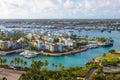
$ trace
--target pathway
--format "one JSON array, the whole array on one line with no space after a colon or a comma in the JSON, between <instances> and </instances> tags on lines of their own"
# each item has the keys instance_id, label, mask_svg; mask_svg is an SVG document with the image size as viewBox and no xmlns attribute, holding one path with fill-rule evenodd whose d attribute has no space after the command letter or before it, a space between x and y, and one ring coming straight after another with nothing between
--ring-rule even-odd
<instances>
[{"instance_id":1,"label":"pathway","mask_svg":"<svg viewBox=\"0 0 120 80\"><path fill-rule=\"evenodd\" d=\"M91 75L91 74L95 73L96 69L97 68L94 68L90 70L89 71L85 77L85 80L89 80L89 79Z\"/></svg>"}]
</instances>

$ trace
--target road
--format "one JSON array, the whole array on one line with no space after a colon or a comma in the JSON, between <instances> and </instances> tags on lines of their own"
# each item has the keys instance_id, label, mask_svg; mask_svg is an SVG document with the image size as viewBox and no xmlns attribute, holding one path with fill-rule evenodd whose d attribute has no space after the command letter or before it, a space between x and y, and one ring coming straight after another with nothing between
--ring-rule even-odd
<instances>
[{"instance_id":1,"label":"road","mask_svg":"<svg viewBox=\"0 0 120 80\"><path fill-rule=\"evenodd\" d=\"M6 77L7 79L8 80L18 80L21 75L21 74L26 73L24 71L12 70L8 69L0 68L0 79L1 80L1 78Z\"/></svg>"},{"instance_id":2,"label":"road","mask_svg":"<svg viewBox=\"0 0 120 80\"><path fill-rule=\"evenodd\" d=\"M89 80L91 74L94 73L95 73L96 69L97 68L94 68L90 70L89 71L85 77L85 80Z\"/></svg>"}]
</instances>

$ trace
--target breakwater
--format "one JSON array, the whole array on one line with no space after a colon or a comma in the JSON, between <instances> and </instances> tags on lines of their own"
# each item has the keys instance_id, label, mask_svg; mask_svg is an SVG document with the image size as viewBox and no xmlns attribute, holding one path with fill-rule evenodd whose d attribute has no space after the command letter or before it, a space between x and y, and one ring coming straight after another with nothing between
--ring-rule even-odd
<instances>
[{"instance_id":1,"label":"breakwater","mask_svg":"<svg viewBox=\"0 0 120 80\"><path fill-rule=\"evenodd\" d=\"M56 57L63 56L72 55L77 53L82 52L87 50L87 48L83 48L83 49L76 50L67 52L61 53L45 53L47 52L40 53L43 55Z\"/></svg>"}]
</instances>

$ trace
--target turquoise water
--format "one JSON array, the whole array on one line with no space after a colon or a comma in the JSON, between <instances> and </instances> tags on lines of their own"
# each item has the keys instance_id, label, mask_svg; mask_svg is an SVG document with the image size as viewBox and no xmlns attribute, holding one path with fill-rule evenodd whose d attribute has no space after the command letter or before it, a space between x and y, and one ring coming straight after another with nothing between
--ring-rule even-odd
<instances>
[{"instance_id":1,"label":"turquoise water","mask_svg":"<svg viewBox=\"0 0 120 80\"><path fill-rule=\"evenodd\" d=\"M77 34L82 36L83 35L88 35L90 37L112 37L115 41L114 46L110 47L106 47L102 48L90 49L85 52L83 52L73 55L58 57L47 57L40 55L34 58L36 60L42 60L40 61L48 60L49 64L48 68L51 69L52 69L52 63L58 64L61 63L63 64L65 68L77 66L84 66L87 61L95 57L103 55L105 53L107 54L109 49L114 49L119 50L120 48L120 32L116 31L114 31L110 33L106 32L108 31L102 32L96 30L92 31L83 31L85 30L78 32L74 32ZM30 66L31 62L31 60L23 57L24 56L19 56L19 52L18 54L14 54L5 56L4 57L8 59L7 65L8 63L9 65L9 61L10 61L16 57L19 57L27 61L28 63L27 67L28 66Z\"/></svg>"}]
</instances>

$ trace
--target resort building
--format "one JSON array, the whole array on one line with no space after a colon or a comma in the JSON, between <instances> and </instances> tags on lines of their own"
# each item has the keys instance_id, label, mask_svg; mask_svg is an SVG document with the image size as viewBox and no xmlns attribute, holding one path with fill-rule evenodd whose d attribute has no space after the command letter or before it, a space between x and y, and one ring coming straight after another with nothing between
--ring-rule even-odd
<instances>
[{"instance_id":1,"label":"resort building","mask_svg":"<svg viewBox=\"0 0 120 80\"><path fill-rule=\"evenodd\" d=\"M56 44L52 44L54 45L50 45L50 50L49 48L50 52L57 52L58 49L58 45Z\"/></svg>"},{"instance_id":2,"label":"resort building","mask_svg":"<svg viewBox=\"0 0 120 80\"><path fill-rule=\"evenodd\" d=\"M48 50L49 51L51 44L47 42L46 44L45 42L45 50Z\"/></svg>"},{"instance_id":3,"label":"resort building","mask_svg":"<svg viewBox=\"0 0 120 80\"><path fill-rule=\"evenodd\" d=\"M64 50L64 45L61 43L59 43L58 46L58 50L59 52L63 52Z\"/></svg>"},{"instance_id":4,"label":"resort building","mask_svg":"<svg viewBox=\"0 0 120 80\"><path fill-rule=\"evenodd\" d=\"M58 43L60 44L55 43L55 44L50 45L50 52L63 52L64 50L63 44Z\"/></svg>"},{"instance_id":5,"label":"resort building","mask_svg":"<svg viewBox=\"0 0 120 80\"><path fill-rule=\"evenodd\" d=\"M11 47L12 49L16 49L18 46L18 45L17 41L12 41L14 42L10 42L12 43Z\"/></svg>"},{"instance_id":6,"label":"resort building","mask_svg":"<svg viewBox=\"0 0 120 80\"><path fill-rule=\"evenodd\" d=\"M38 47L39 41L40 40L33 40L32 43L34 47Z\"/></svg>"},{"instance_id":7,"label":"resort building","mask_svg":"<svg viewBox=\"0 0 120 80\"><path fill-rule=\"evenodd\" d=\"M39 43L38 44L38 50L44 50L45 47L43 43L41 42Z\"/></svg>"},{"instance_id":8,"label":"resort building","mask_svg":"<svg viewBox=\"0 0 120 80\"><path fill-rule=\"evenodd\" d=\"M5 50L9 49L11 46L11 45L10 41L0 41L0 49Z\"/></svg>"},{"instance_id":9,"label":"resort building","mask_svg":"<svg viewBox=\"0 0 120 80\"><path fill-rule=\"evenodd\" d=\"M68 46L73 47L74 45L74 41L72 39L69 39L65 40L65 46Z\"/></svg>"}]
</instances>

